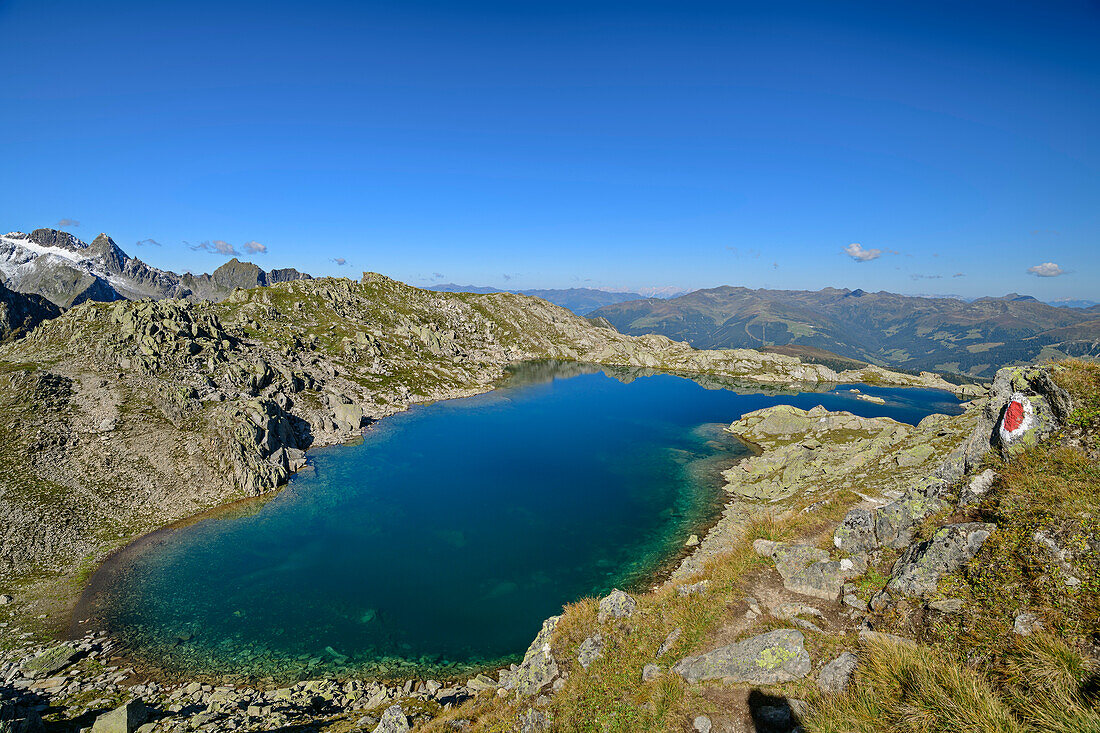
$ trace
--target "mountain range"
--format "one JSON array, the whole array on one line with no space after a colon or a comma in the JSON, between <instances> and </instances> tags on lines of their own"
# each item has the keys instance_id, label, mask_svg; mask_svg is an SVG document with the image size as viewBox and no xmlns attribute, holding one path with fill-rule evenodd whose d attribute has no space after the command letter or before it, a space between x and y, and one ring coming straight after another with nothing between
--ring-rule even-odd
<instances>
[{"instance_id":1,"label":"mountain range","mask_svg":"<svg viewBox=\"0 0 1100 733\"><path fill-rule=\"evenodd\" d=\"M780 346L794 345L818 348L844 357L913 370L930 370L988 378L999 366L1038 359L1071 356L1095 357L1100 355L1100 305L1087 308L1056 307L1022 294L979 298L969 302L948 298L913 297L884 292L828 288L818 291L770 290L723 286L664 300L650 298L607 305L588 314L603 318L623 333L637 335L655 332L702 349Z\"/></svg>"},{"instance_id":2,"label":"mountain range","mask_svg":"<svg viewBox=\"0 0 1100 733\"><path fill-rule=\"evenodd\" d=\"M503 292L534 296L568 309L579 315L586 315L601 307L627 301L645 299L643 294L631 292L608 291L590 288L542 289L509 290L490 287L461 285L448 283L428 286L424 289L442 292L464 292L481 294Z\"/></svg>"},{"instance_id":3,"label":"mountain range","mask_svg":"<svg viewBox=\"0 0 1100 733\"><path fill-rule=\"evenodd\" d=\"M9 289L20 293L40 295L59 307L67 308L87 300L102 301L149 298L157 299L170 298L219 301L231 294L235 288L249 288L311 277L292 268L266 271L254 264L233 259L209 274L176 273L152 267L122 251L108 235L100 234L89 244L66 232L52 229L37 229L29 233L11 232L0 237L0 282Z\"/></svg>"}]
</instances>

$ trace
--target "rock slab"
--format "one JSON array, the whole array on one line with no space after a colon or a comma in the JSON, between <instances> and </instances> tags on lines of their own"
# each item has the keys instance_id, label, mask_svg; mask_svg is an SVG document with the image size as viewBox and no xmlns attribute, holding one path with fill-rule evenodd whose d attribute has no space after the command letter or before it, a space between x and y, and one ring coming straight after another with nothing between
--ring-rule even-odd
<instances>
[{"instance_id":1,"label":"rock slab","mask_svg":"<svg viewBox=\"0 0 1100 733\"><path fill-rule=\"evenodd\" d=\"M686 657L675 664L672 670L691 683L708 680L723 679L752 684L774 684L798 679L807 675L811 669L810 657L804 646L804 636L800 631L789 629L778 629L737 643L721 647L701 655Z\"/></svg>"}]
</instances>

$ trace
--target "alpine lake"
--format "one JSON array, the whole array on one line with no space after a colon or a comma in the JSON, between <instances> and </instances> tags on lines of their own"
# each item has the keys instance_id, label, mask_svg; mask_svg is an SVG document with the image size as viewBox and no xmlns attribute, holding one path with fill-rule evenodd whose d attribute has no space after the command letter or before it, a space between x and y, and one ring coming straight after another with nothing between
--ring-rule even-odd
<instances>
[{"instance_id":1,"label":"alpine lake","mask_svg":"<svg viewBox=\"0 0 1100 733\"><path fill-rule=\"evenodd\" d=\"M864 416L886 416L912 425L930 413L958 414L962 407L952 394L934 390L844 384L823 392L804 392L698 377L568 363L538 362L516 365L499 388L482 395L419 406L371 425L361 443L310 450L310 465L274 496L236 505L149 535L109 559L91 581L80 611L124 644L129 657L169 675L229 676L286 681L324 677L458 678L518 660L544 620L578 598L652 586L683 556L687 537L701 535L719 516L726 498L720 473L751 451L724 429L744 413L777 404L845 410ZM857 397L852 387L886 401L880 405Z\"/></svg>"}]
</instances>

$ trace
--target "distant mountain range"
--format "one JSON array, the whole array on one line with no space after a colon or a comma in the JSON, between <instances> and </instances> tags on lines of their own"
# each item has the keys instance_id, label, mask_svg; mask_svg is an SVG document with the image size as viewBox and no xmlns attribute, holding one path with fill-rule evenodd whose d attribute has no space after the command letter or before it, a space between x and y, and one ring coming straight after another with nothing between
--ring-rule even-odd
<instances>
[{"instance_id":1,"label":"distant mountain range","mask_svg":"<svg viewBox=\"0 0 1100 733\"><path fill-rule=\"evenodd\" d=\"M646 299L609 304L588 314L603 318L625 334L658 333L703 349L797 345L822 349L844 357L914 370L930 370L990 378L998 366L1057 356L1100 356L1100 305L1086 308L1056 307L1016 293L1000 297L984 297L968 302L956 299L906 296L891 293L829 288L818 291L755 290L725 285L666 300Z\"/></svg>"},{"instance_id":2,"label":"distant mountain range","mask_svg":"<svg viewBox=\"0 0 1100 733\"><path fill-rule=\"evenodd\" d=\"M311 277L294 269L264 271L257 265L232 259L210 274L178 274L152 267L122 251L108 235L100 234L89 245L66 232L52 229L36 229L30 233L12 232L0 237L0 282L9 289L20 293L41 295L57 306L67 308L87 300L102 301L148 298L185 298L195 300L222 300L238 288L248 288Z\"/></svg>"},{"instance_id":3,"label":"distant mountain range","mask_svg":"<svg viewBox=\"0 0 1100 733\"><path fill-rule=\"evenodd\" d=\"M449 284L427 286L425 289L444 292L461 292L480 293L509 292L537 297L568 309L580 315L586 315L601 307L627 301L643 299L645 296L639 293L607 291L589 288L509 290L489 287Z\"/></svg>"}]
</instances>

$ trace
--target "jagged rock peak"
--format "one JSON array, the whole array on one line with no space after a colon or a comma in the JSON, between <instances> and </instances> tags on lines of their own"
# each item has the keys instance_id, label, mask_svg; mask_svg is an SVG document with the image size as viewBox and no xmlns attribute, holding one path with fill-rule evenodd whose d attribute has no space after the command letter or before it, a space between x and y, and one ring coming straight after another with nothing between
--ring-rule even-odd
<instances>
[{"instance_id":1,"label":"jagged rock peak","mask_svg":"<svg viewBox=\"0 0 1100 733\"><path fill-rule=\"evenodd\" d=\"M46 228L34 229L27 238L33 243L46 247L54 247L76 251L82 251L86 249L88 245L70 233L58 230Z\"/></svg>"}]
</instances>

